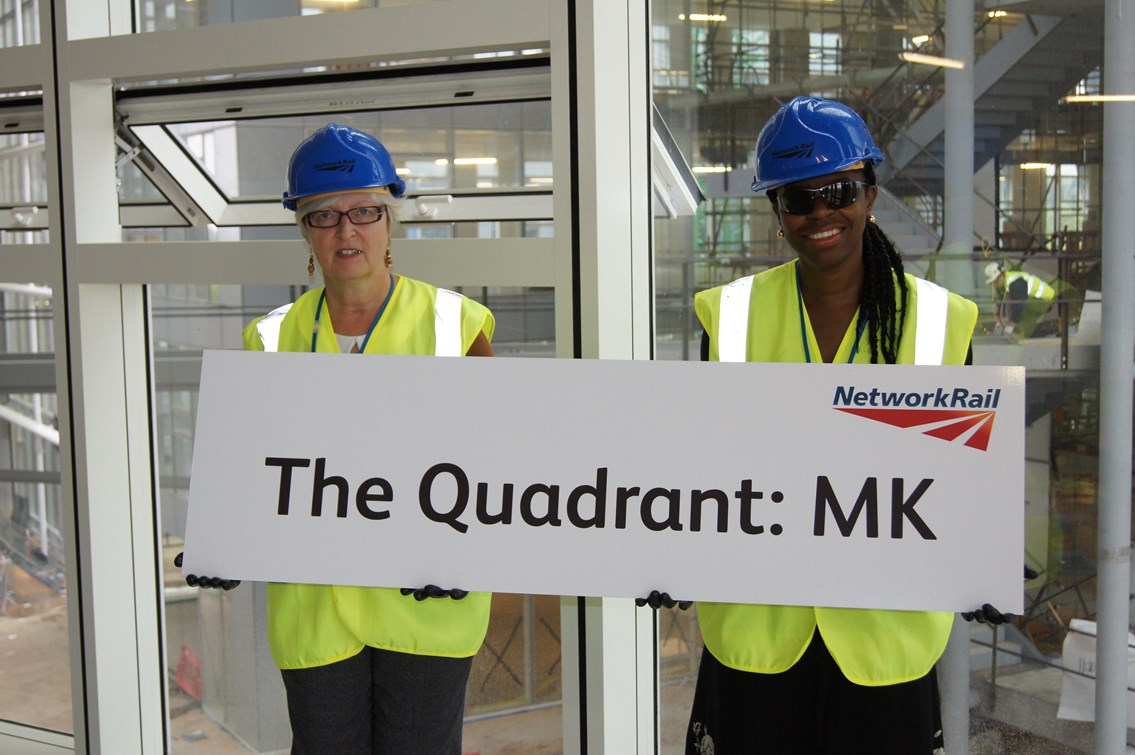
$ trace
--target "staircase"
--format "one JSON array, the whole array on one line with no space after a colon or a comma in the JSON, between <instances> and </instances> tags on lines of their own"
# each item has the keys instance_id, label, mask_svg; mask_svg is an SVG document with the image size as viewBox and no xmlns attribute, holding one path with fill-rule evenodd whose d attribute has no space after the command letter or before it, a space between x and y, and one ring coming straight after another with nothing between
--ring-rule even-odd
<instances>
[{"instance_id":1,"label":"staircase","mask_svg":"<svg viewBox=\"0 0 1135 755\"><path fill-rule=\"evenodd\" d=\"M1055 109L1060 99L1088 74L1102 63L1102 14L1090 4L1066 4L1071 12L1067 15L1028 15L977 62L975 68L975 142L974 171L996 157L1014 138L1035 125L1039 116ZM927 194L940 196L944 189L944 139L946 116L944 99L939 99L887 146L888 161L879 167L879 180L897 195Z\"/></svg>"},{"instance_id":2,"label":"staircase","mask_svg":"<svg viewBox=\"0 0 1135 755\"><path fill-rule=\"evenodd\" d=\"M884 186L880 185L876 200L872 210L876 222L901 253L906 271L920 277L927 277L930 255L935 253L940 245L940 235L927 225L910 210Z\"/></svg>"}]
</instances>

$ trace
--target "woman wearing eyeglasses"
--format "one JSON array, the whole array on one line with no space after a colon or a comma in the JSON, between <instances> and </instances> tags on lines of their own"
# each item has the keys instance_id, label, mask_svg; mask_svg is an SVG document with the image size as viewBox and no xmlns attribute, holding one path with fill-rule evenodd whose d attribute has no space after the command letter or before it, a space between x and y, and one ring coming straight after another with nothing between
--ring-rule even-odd
<instances>
[{"instance_id":1,"label":"woman wearing eyeglasses","mask_svg":"<svg viewBox=\"0 0 1135 755\"><path fill-rule=\"evenodd\" d=\"M422 753L460 753L465 689L473 658L486 635L491 595L429 585L415 590L273 583L268 585L268 631L271 650L284 678L293 733L292 753ZM250 323L244 330L245 347L253 350L344 353L490 356L495 319L487 308L463 296L392 272L390 237L405 186L384 146L367 133L332 123L314 132L297 147L290 161L284 205L291 210L310 249L308 273L318 264L325 284L308 291L292 303ZM376 386L363 393L339 397L344 422L351 422L350 403L398 400ZM428 428L382 428L384 433L402 433L408 443L429 438ZM313 387L313 395L299 400L319 400L320 392Z\"/></svg>"},{"instance_id":2,"label":"woman wearing eyeglasses","mask_svg":"<svg viewBox=\"0 0 1135 755\"><path fill-rule=\"evenodd\" d=\"M874 168L883 158L859 115L840 103L800 96L783 106L765 125L758 138L754 191L767 193L779 225L779 234L797 254L794 261L695 295L695 309L705 329L702 359L723 361L836 363L969 364L969 345L978 314L975 303L904 272L901 256L870 214L877 195ZM935 664L945 648L953 620L952 613L699 603L699 623L705 644L687 739L687 754L726 753L932 753L941 735ZM978 619L998 622L1003 616L987 605ZM937 358L915 358L931 351Z\"/></svg>"}]
</instances>

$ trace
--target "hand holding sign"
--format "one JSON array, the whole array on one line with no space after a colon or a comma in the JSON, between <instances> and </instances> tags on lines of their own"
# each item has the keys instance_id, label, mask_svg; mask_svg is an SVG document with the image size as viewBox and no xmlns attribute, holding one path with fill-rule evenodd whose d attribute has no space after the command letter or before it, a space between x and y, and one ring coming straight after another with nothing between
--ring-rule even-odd
<instances>
[{"instance_id":1,"label":"hand holding sign","mask_svg":"<svg viewBox=\"0 0 1135 755\"><path fill-rule=\"evenodd\" d=\"M191 573L186 575L185 580L190 587L211 588L222 589L226 591L233 589L240 584L240 580L232 580L216 577L199 576ZM178 553L174 560L175 566L181 568L183 559L183 553Z\"/></svg>"},{"instance_id":2,"label":"hand holding sign","mask_svg":"<svg viewBox=\"0 0 1135 755\"><path fill-rule=\"evenodd\" d=\"M652 590L646 598L635 598L636 605L640 607L647 606L655 610L661 607L672 608L676 606L681 610L686 610L692 605L693 601L676 601L666 592L661 592L657 590Z\"/></svg>"},{"instance_id":3,"label":"hand holding sign","mask_svg":"<svg viewBox=\"0 0 1135 755\"><path fill-rule=\"evenodd\" d=\"M407 596L411 595L419 602L431 598L438 599L447 597L456 600L461 600L468 596L468 591L454 588L447 590L432 584L428 584L421 588L401 588L400 591L403 596Z\"/></svg>"},{"instance_id":4,"label":"hand holding sign","mask_svg":"<svg viewBox=\"0 0 1135 755\"><path fill-rule=\"evenodd\" d=\"M968 622L975 620L979 623L987 623L995 626L1013 621L1017 615L1010 613L1003 613L989 603L985 603L981 608L970 612L962 612L961 617ZM1024 576L1025 580L1035 579L1040 573L1026 564L1024 564Z\"/></svg>"}]
</instances>

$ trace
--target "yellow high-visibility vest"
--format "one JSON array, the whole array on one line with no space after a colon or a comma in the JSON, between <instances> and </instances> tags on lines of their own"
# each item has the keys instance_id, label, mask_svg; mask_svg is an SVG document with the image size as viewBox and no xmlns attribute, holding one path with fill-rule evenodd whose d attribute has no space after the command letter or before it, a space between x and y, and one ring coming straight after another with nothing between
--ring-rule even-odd
<instances>
[{"instance_id":1,"label":"yellow high-visibility vest","mask_svg":"<svg viewBox=\"0 0 1135 755\"><path fill-rule=\"evenodd\" d=\"M387 650L432 656L467 657L476 654L487 632L491 594L472 592L462 601L446 599L417 600L392 588L268 583L268 639L275 663L282 669L311 668L352 657L367 645ZM366 342L364 354L409 354L464 355L480 332L491 340L496 322L487 307L456 293L399 275L382 320ZM311 351L313 338L317 352L339 352L326 304L316 318L323 291L319 288L304 293L295 301L247 324L242 334L246 350Z\"/></svg>"},{"instance_id":2,"label":"yellow high-visibility vest","mask_svg":"<svg viewBox=\"0 0 1135 755\"><path fill-rule=\"evenodd\" d=\"M711 603L698 603L699 624L706 647L722 664L738 670L761 673L781 673L796 664L817 630L847 679L870 687L914 680L927 674L944 651L953 619L953 613ZM711 361L804 362L821 351L798 294L795 260L759 274L696 294L695 310L710 339ZM977 318L977 305L928 281L905 275L909 292L898 353L899 364L964 364ZM852 320L833 362L870 363L870 348Z\"/></svg>"},{"instance_id":3,"label":"yellow high-visibility vest","mask_svg":"<svg viewBox=\"0 0 1135 755\"><path fill-rule=\"evenodd\" d=\"M1005 272L1006 282L1005 292L1015 280L1022 279L1028 284L1027 293L1030 298L1048 301L1055 299L1056 295L1056 289L1047 283L1040 277L1024 271L1017 270Z\"/></svg>"}]
</instances>

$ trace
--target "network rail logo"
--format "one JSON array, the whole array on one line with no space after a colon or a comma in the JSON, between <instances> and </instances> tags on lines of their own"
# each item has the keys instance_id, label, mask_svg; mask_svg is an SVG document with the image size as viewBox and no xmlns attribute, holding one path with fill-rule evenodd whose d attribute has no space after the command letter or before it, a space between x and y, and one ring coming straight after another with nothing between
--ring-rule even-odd
<instances>
[{"instance_id":1,"label":"network rail logo","mask_svg":"<svg viewBox=\"0 0 1135 755\"><path fill-rule=\"evenodd\" d=\"M773 158L780 159L803 158L811 158L813 153L814 145L813 141L771 151Z\"/></svg>"},{"instance_id":2,"label":"network rail logo","mask_svg":"<svg viewBox=\"0 0 1135 755\"><path fill-rule=\"evenodd\" d=\"M1002 389L992 388L976 391L960 387L950 389L939 387L932 391L911 392L882 390L878 388L860 389L854 386L837 386L833 402L833 409L900 428L918 429L922 434L952 442L961 442L966 446L982 451L987 450Z\"/></svg>"},{"instance_id":3,"label":"network rail logo","mask_svg":"<svg viewBox=\"0 0 1135 755\"><path fill-rule=\"evenodd\" d=\"M347 158L329 162L315 163L313 167L316 171L347 173L352 173L354 169L356 161L354 158Z\"/></svg>"}]
</instances>

